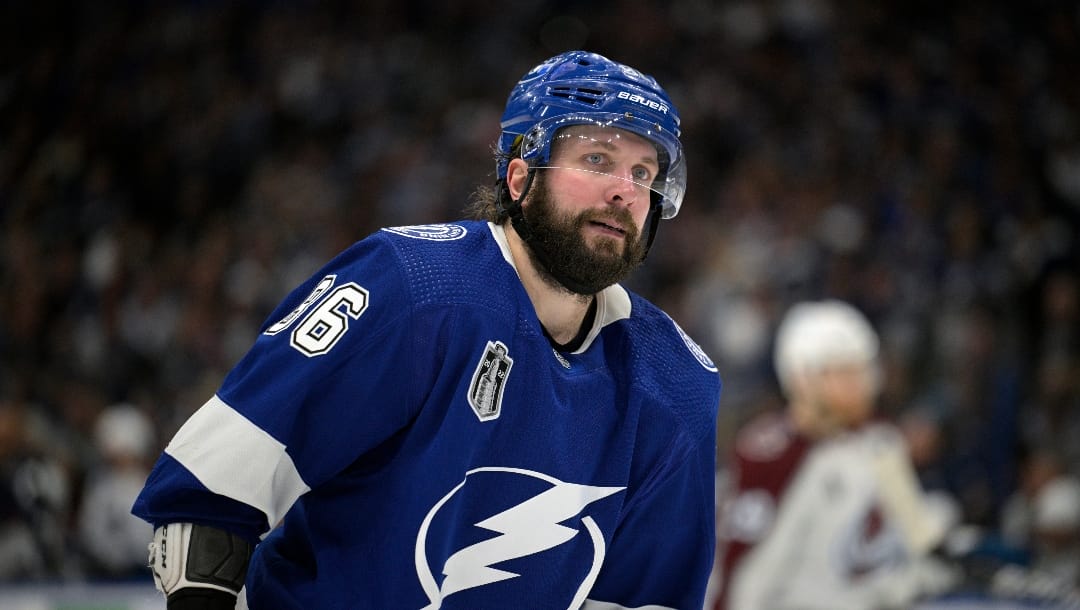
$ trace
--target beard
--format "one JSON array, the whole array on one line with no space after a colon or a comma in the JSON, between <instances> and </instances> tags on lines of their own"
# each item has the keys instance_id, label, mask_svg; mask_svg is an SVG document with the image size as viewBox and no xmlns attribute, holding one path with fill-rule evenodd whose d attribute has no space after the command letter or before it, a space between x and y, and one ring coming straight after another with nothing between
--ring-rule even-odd
<instances>
[{"instance_id":1,"label":"beard","mask_svg":"<svg viewBox=\"0 0 1080 610\"><path fill-rule=\"evenodd\" d=\"M624 208L613 208L609 210L588 210L575 214L558 210L541 174L536 176L529 198L527 221L533 237L526 244L531 259L544 281L554 287L576 294L591 295L623 280L644 260L646 250L630 211ZM621 240L613 237L596 239L591 245L585 238L582 230L592 221L604 221L613 217L626 232Z\"/></svg>"}]
</instances>

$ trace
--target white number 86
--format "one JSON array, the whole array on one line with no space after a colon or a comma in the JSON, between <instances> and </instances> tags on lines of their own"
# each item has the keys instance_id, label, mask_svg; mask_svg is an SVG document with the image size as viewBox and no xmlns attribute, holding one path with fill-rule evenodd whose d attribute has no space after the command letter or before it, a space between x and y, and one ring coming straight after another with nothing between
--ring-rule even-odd
<instances>
[{"instance_id":1,"label":"white number 86","mask_svg":"<svg viewBox=\"0 0 1080 610\"><path fill-rule=\"evenodd\" d=\"M353 282L349 282L336 288L313 310L304 319L291 333L290 345L307 356L312 357L322 355L330 351L337 343L348 329L350 320L357 320L367 308L369 294L367 290ZM334 276L327 276L301 305L284 319L267 330L265 334L273 335L283 330L317 300L319 295L326 292L333 283Z\"/></svg>"}]
</instances>

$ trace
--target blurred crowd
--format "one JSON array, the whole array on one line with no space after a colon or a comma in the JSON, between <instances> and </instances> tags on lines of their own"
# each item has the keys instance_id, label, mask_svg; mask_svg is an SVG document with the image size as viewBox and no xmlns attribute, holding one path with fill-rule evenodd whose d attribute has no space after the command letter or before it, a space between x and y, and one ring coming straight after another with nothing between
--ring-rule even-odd
<instances>
[{"instance_id":1,"label":"blurred crowd","mask_svg":"<svg viewBox=\"0 0 1080 610\"><path fill-rule=\"evenodd\" d=\"M882 333L887 373L881 412L903 424L924 485L953 494L967 522L1000 532L1019 547L1029 546L1040 489L1080 473L1080 81L1080 7L1048 0L968 6L933 2L632 0L487 3L482 1L2 3L0 15L0 581L130 577L144 572L146 525L128 522L126 510L150 465L179 424L208 398L282 296L336 252L381 226L437 222L457 219L476 184L493 180L492 149L505 96L527 68L558 51L585 47L649 72L665 85L681 112L689 169L688 197L679 217L663 223L649 259L628 284L666 309L714 358L724 379L718 452L721 470L733 430L754 414L781 405L769 356L779 314L798 299L835 297L858 305Z\"/></svg>"}]
</instances>

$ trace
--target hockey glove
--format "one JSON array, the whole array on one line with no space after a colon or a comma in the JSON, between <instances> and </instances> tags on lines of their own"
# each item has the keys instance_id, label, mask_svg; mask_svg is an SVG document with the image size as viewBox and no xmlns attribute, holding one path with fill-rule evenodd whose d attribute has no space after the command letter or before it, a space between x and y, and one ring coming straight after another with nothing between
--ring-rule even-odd
<instances>
[{"instance_id":1,"label":"hockey glove","mask_svg":"<svg viewBox=\"0 0 1080 610\"><path fill-rule=\"evenodd\" d=\"M253 547L242 538L218 528L188 523L173 523L158 528L149 547L149 561L157 588L167 596L168 610L203 610L234 609L236 597L243 585Z\"/></svg>"}]
</instances>

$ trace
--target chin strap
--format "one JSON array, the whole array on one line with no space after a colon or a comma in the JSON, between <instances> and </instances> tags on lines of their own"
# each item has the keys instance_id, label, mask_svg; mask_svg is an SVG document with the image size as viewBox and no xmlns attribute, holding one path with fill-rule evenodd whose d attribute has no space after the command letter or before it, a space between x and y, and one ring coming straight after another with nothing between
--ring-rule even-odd
<instances>
[{"instance_id":1,"label":"chin strap","mask_svg":"<svg viewBox=\"0 0 1080 610\"><path fill-rule=\"evenodd\" d=\"M536 173L535 169L529 168L520 198L515 200L511 198L505 180L499 180L496 186L496 205L499 212L507 215L520 238L527 244L544 270L554 278L568 290L576 294L591 295L593 291L564 274L555 272L552 266L548 255L543 246L536 242L531 228L523 213L522 203L532 185ZM645 260L655 237L662 214L662 208L658 195L652 194L649 216L647 220L648 230L646 245L641 261Z\"/></svg>"},{"instance_id":2,"label":"chin strap","mask_svg":"<svg viewBox=\"0 0 1080 610\"><path fill-rule=\"evenodd\" d=\"M526 180L520 197L514 201L510 195L508 186L505 180L499 180L496 186L496 205L500 214L506 214L510 219L515 230L524 241L531 242L533 237L531 229L523 214L522 202L530 189L534 179L536 170L530 168L526 176Z\"/></svg>"},{"instance_id":3,"label":"chin strap","mask_svg":"<svg viewBox=\"0 0 1080 610\"><path fill-rule=\"evenodd\" d=\"M647 221L648 225L648 230L647 239L644 251L642 255L641 262L645 261L655 238L662 215L662 206L660 197L654 193L651 196L650 210Z\"/></svg>"},{"instance_id":4,"label":"chin strap","mask_svg":"<svg viewBox=\"0 0 1080 610\"><path fill-rule=\"evenodd\" d=\"M537 261L547 273L568 290L576 294L591 295L593 291L564 274L556 272L551 264L548 254L542 245L536 241L530 225L524 216L522 203L530 189L536 174L536 169L529 168L521 195L517 200L512 199L505 181L500 181L496 188L497 196L497 205L500 212L508 215L516 232L532 251Z\"/></svg>"}]
</instances>

